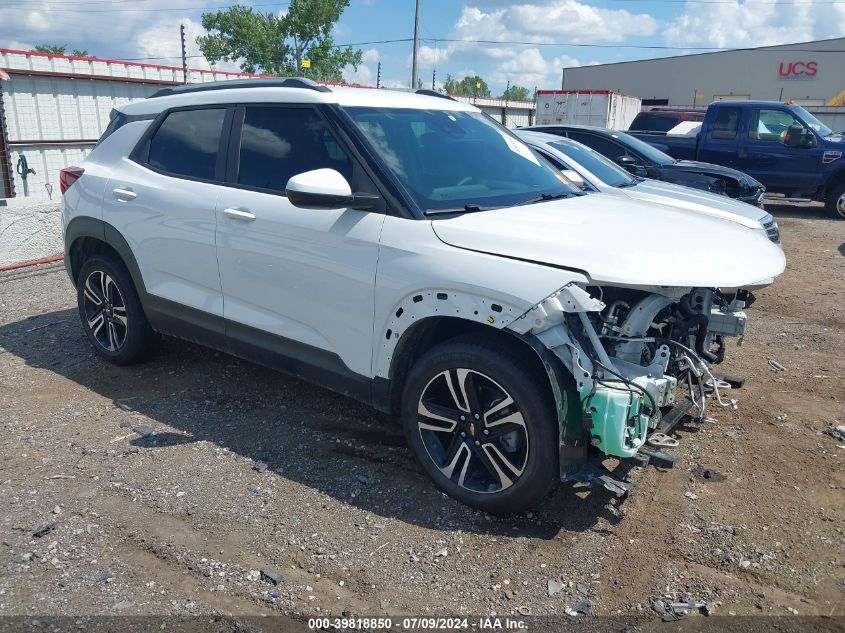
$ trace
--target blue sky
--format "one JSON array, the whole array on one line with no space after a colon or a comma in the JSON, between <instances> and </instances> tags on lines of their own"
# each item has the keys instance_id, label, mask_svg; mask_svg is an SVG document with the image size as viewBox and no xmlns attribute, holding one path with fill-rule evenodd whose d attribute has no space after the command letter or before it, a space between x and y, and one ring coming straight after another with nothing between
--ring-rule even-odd
<instances>
[{"instance_id":1,"label":"blue sky","mask_svg":"<svg viewBox=\"0 0 845 633\"><path fill-rule=\"evenodd\" d=\"M477 0L473 1L421 0L420 76L428 86L435 66L438 80L480 73L498 95L508 82L532 88L559 88L561 67L693 52L696 48L720 48L768 45L842 36L845 31L845 0L566 0ZM145 60L155 63L178 64L180 23L187 25L190 55L200 54L193 39L203 32L199 22L204 9L225 7L227 0L0 0L0 48L29 48L38 43L56 43L84 49L96 56ZM413 34L414 0L353 0L336 27L336 43L359 43L408 38ZM411 42L360 44L366 60L357 70L347 69L347 80L374 85L377 65L381 60L383 83L389 86L407 86L410 76ZM284 12L287 1L250 0L258 11ZM450 40L492 40L500 43L493 45ZM193 57L190 65L202 67L205 60ZM665 49L636 48L657 46Z\"/></svg>"}]
</instances>

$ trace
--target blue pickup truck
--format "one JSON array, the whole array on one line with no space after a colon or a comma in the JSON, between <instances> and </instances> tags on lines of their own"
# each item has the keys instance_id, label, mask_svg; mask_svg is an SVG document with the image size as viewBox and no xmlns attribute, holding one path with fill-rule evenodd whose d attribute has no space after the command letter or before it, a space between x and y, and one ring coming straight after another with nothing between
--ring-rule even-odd
<instances>
[{"instance_id":1,"label":"blue pickup truck","mask_svg":"<svg viewBox=\"0 0 845 633\"><path fill-rule=\"evenodd\" d=\"M782 193L788 198L811 199L825 202L827 211L835 218L845 219L845 138L842 132L834 132L801 106L788 103L756 101L721 101L709 105L698 134L694 136L629 132L678 159L690 159L727 166L746 173L763 183L769 192Z\"/></svg>"}]
</instances>

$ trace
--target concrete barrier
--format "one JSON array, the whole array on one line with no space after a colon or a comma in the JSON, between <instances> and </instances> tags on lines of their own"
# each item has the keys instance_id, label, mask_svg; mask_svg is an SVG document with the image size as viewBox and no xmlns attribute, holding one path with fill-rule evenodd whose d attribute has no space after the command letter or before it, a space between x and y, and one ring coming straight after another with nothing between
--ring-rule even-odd
<instances>
[{"instance_id":1,"label":"concrete barrier","mask_svg":"<svg viewBox=\"0 0 845 633\"><path fill-rule=\"evenodd\" d=\"M61 220L61 209L59 201L23 199L4 199L5 207L0 202L0 267L18 263L60 255L63 251Z\"/></svg>"}]
</instances>

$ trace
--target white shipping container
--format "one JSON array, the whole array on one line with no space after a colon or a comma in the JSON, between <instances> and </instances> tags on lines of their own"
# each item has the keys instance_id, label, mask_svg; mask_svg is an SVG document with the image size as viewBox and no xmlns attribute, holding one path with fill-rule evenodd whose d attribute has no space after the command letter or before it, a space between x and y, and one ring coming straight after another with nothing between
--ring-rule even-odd
<instances>
[{"instance_id":1,"label":"white shipping container","mask_svg":"<svg viewBox=\"0 0 845 633\"><path fill-rule=\"evenodd\" d=\"M641 109L641 99L615 92L603 90L589 91L563 90L538 90L537 95L536 125L568 124L593 126L621 130L626 130Z\"/></svg>"}]
</instances>

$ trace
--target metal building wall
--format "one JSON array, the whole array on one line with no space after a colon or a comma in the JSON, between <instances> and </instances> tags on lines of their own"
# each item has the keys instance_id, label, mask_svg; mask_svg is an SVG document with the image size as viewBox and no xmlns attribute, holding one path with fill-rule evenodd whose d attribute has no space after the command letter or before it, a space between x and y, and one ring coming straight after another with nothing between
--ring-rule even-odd
<instances>
[{"instance_id":1,"label":"metal building wall","mask_svg":"<svg viewBox=\"0 0 845 633\"><path fill-rule=\"evenodd\" d=\"M85 58L6 49L0 49L0 97L5 110L5 144L0 141L0 198L9 196L58 197L58 170L83 160L108 124L111 110L117 106L146 97L163 87L184 83L182 68L95 58ZM189 69L188 80L195 83L252 77L242 73ZM22 178L22 156L28 168L36 171Z\"/></svg>"},{"instance_id":2,"label":"metal building wall","mask_svg":"<svg viewBox=\"0 0 845 633\"><path fill-rule=\"evenodd\" d=\"M696 54L656 59L579 67L563 69L562 88L576 90L615 90L645 99L666 99L672 105L705 105L721 97L746 98L764 100L794 99L801 101L822 101L826 104L845 88L845 38L733 51ZM781 66L789 72L790 64L816 62L813 75L792 73L785 77L780 76Z\"/></svg>"}]
</instances>

